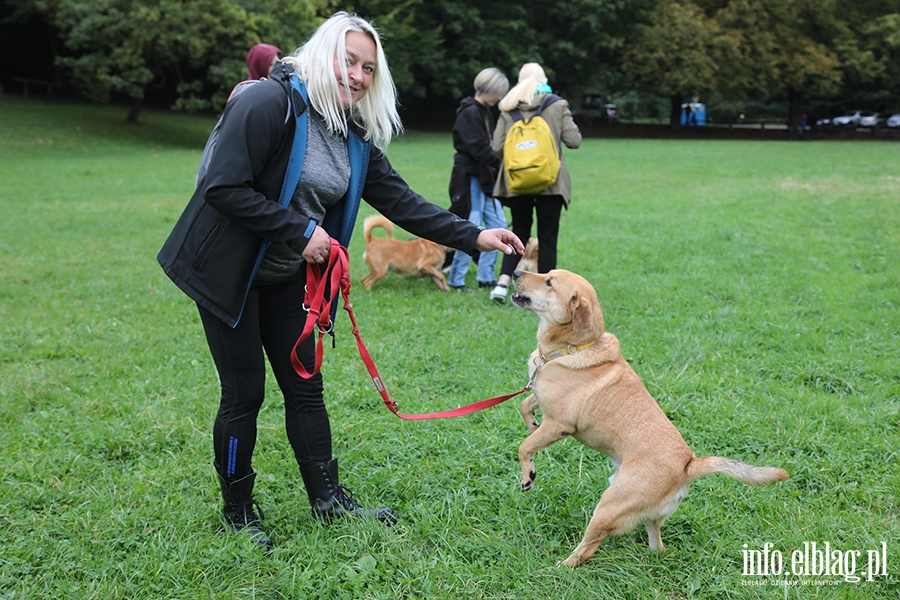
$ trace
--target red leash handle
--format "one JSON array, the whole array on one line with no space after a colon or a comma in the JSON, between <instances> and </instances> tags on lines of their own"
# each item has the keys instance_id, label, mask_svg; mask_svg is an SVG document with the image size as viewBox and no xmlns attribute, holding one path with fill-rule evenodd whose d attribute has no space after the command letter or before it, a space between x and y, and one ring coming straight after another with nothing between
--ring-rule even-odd
<instances>
[{"instance_id":1,"label":"red leash handle","mask_svg":"<svg viewBox=\"0 0 900 600\"><path fill-rule=\"evenodd\" d=\"M291 360L296 372L304 379L309 379L320 370L323 358L323 335L332 331L334 325L331 321L331 308L336 290L343 289L345 284L349 295L349 260L347 251L332 237L328 262L323 273L319 265L307 262L306 291L303 305L308 314L304 329L291 352ZM309 373L297 356L297 347L312 334L314 329L318 329L319 337L316 349L316 357L313 371Z\"/></svg>"},{"instance_id":2,"label":"red leash handle","mask_svg":"<svg viewBox=\"0 0 900 600\"><path fill-rule=\"evenodd\" d=\"M454 409L424 414L405 414L397 411L397 402L392 400L372 358L361 338L355 316L349 301L350 284L348 251L332 238L328 264L325 268L324 274L318 265L307 263L307 279L304 306L308 313L305 327L291 353L292 364L299 375L307 380L320 370L323 356L323 347L322 336L334 329L330 317L336 290L340 290L344 303L344 308L348 313L357 342L359 353L375 386L387 408L397 417L407 420L423 420L455 417L474 413L496 405L531 389L531 382L521 390L514 393L487 399ZM319 332L314 371L310 374L297 357L296 349L317 327Z\"/></svg>"}]
</instances>

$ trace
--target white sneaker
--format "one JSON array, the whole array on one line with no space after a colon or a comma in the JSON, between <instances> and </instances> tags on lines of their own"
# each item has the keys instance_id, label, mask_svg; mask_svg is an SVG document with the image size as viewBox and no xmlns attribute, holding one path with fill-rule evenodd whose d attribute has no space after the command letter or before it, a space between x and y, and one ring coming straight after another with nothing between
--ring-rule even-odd
<instances>
[{"instance_id":1,"label":"white sneaker","mask_svg":"<svg viewBox=\"0 0 900 600\"><path fill-rule=\"evenodd\" d=\"M505 303L508 289L508 287L503 285L498 285L490 292L490 299L500 304Z\"/></svg>"}]
</instances>

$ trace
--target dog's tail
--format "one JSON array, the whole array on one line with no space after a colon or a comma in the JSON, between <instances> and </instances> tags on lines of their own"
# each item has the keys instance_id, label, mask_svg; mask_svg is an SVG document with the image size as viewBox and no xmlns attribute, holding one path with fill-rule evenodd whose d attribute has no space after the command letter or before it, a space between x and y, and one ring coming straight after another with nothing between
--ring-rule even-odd
<instances>
[{"instance_id":1,"label":"dog's tail","mask_svg":"<svg viewBox=\"0 0 900 600\"><path fill-rule=\"evenodd\" d=\"M715 473L719 473L727 475L749 485L759 486L789 479L789 474L784 469L766 466L758 467L736 460L712 456L706 457L696 457L687 465L687 476L692 480Z\"/></svg>"},{"instance_id":2,"label":"dog's tail","mask_svg":"<svg viewBox=\"0 0 900 600\"><path fill-rule=\"evenodd\" d=\"M385 217L381 215L373 215L366 218L364 222L364 239L367 244L371 241L372 237L371 233L373 229L379 227L385 230L389 238L393 238L393 224Z\"/></svg>"}]
</instances>

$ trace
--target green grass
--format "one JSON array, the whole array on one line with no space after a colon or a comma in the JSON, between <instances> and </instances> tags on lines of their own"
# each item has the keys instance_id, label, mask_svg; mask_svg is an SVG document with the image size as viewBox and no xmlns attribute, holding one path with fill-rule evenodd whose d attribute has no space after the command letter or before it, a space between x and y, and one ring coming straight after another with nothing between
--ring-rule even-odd
<instances>
[{"instance_id":1,"label":"green grass","mask_svg":"<svg viewBox=\"0 0 900 600\"><path fill-rule=\"evenodd\" d=\"M598 289L609 329L619 337L625 355L697 454L714 454L785 467L793 477L783 484L753 489L721 476L701 480L663 530L667 554L651 555L642 529L604 542L594 560L575 570L555 566L574 548L611 472L604 458L570 439L538 454L536 490L521 493L515 449L526 434L514 401L472 416L432 422L400 422L382 406L360 360L343 311L335 349L326 346L326 393L343 480L366 504L387 503L404 515L397 527L354 521L323 526L312 519L284 431L279 395L271 376L255 461L258 496L277 547L267 556L242 537L222 534L210 436L219 388L194 306L162 274L154 257L192 191L197 162L212 120L145 112L139 125L127 125L123 109L47 104L0 98L0 458L0 598L569 598L898 598L899 541L897 452L900 447L900 145L880 142L730 142L591 139L567 155L576 195L562 221L559 266L583 274ZM489 303L484 294L442 294L430 282L389 275L368 292L362 289L362 236L351 243L354 306L364 339L402 412L442 410L522 388L537 322L531 313ZM839 577L817 579L837 585L773 587L778 577L743 577L741 551L768 543L786 556L807 542L864 552L887 542L889 577L852 584ZM415 189L445 206L452 153L449 135L411 133L391 146L389 156Z\"/></svg>"}]
</instances>

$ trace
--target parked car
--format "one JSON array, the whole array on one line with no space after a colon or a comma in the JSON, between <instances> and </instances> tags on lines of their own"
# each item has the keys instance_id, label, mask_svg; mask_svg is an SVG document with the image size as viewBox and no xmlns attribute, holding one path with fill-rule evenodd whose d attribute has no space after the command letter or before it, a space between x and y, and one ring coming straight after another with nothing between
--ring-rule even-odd
<instances>
[{"instance_id":1,"label":"parked car","mask_svg":"<svg viewBox=\"0 0 900 600\"><path fill-rule=\"evenodd\" d=\"M858 124L858 125L864 127L874 127L883 125L885 121L884 117L878 113L872 112L862 112Z\"/></svg>"},{"instance_id":2,"label":"parked car","mask_svg":"<svg viewBox=\"0 0 900 600\"><path fill-rule=\"evenodd\" d=\"M831 120L831 124L840 127L850 125L856 126L859 125L859 119L862 115L862 111L859 110L855 112L848 115L841 115L840 117L836 117Z\"/></svg>"},{"instance_id":3,"label":"parked car","mask_svg":"<svg viewBox=\"0 0 900 600\"><path fill-rule=\"evenodd\" d=\"M894 114L888 118L886 122L886 126L892 128L900 128L900 114Z\"/></svg>"},{"instance_id":4,"label":"parked car","mask_svg":"<svg viewBox=\"0 0 900 600\"><path fill-rule=\"evenodd\" d=\"M584 93L582 99L581 108L572 110L572 115L578 124L582 124L589 125L593 123L600 123L606 125L619 122L620 117L617 105L612 103L605 102L605 96L595 93Z\"/></svg>"}]
</instances>

